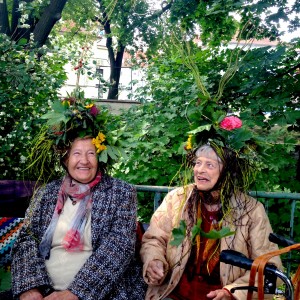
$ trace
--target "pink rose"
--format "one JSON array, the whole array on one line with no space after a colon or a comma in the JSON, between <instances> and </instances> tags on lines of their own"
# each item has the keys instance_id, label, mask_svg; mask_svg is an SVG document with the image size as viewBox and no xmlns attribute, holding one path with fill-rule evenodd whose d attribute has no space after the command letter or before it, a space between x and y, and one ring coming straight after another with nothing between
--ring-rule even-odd
<instances>
[{"instance_id":1,"label":"pink rose","mask_svg":"<svg viewBox=\"0 0 300 300\"><path fill-rule=\"evenodd\" d=\"M242 126L242 122L238 117L232 116L227 116L229 117L225 117L220 123L220 126L222 129L230 131L234 129L240 128Z\"/></svg>"}]
</instances>

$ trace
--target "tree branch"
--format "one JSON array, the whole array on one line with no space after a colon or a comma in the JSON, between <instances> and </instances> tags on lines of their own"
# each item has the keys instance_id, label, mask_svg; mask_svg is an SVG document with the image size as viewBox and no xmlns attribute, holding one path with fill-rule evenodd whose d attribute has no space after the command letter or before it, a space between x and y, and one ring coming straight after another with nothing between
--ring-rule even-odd
<instances>
[{"instance_id":1,"label":"tree branch","mask_svg":"<svg viewBox=\"0 0 300 300\"><path fill-rule=\"evenodd\" d=\"M49 5L45 10L43 14L38 22L35 27L33 32L34 34L34 40L37 44L38 48L39 47L45 44L46 40L55 24L59 19L60 21L62 11L67 1L68 0L52 0Z\"/></svg>"},{"instance_id":2,"label":"tree branch","mask_svg":"<svg viewBox=\"0 0 300 300\"><path fill-rule=\"evenodd\" d=\"M159 17L165 13L165 12L171 8L174 2L174 0L171 0L168 4L163 7L162 8L162 9L157 11L153 14L152 15L145 18L144 19L145 21L152 20Z\"/></svg>"}]
</instances>

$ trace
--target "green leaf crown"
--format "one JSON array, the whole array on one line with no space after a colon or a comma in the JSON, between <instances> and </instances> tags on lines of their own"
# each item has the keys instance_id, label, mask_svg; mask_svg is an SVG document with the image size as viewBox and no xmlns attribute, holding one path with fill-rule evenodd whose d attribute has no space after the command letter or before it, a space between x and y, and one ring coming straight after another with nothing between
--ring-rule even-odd
<instances>
[{"instance_id":1,"label":"green leaf crown","mask_svg":"<svg viewBox=\"0 0 300 300\"><path fill-rule=\"evenodd\" d=\"M220 191L220 199L225 215L230 209L229 204L229 200L232 196L241 193L247 193L254 183L261 161L260 157L258 154L264 142L257 134L244 126L242 120L236 116L231 115L227 116L222 115L219 119L210 123L202 124L194 129L188 132L188 139L184 146L185 151L187 155L187 164L189 167L194 166L196 150L201 146L208 143L213 149L221 160L223 164L222 171L214 189Z\"/></svg>"},{"instance_id":2,"label":"green leaf crown","mask_svg":"<svg viewBox=\"0 0 300 300\"><path fill-rule=\"evenodd\" d=\"M74 97L69 97L62 100L54 101L51 105L51 110L41 117L45 122L40 132L33 141L29 161L31 162L28 168L29 172L41 172L39 179L43 181L55 174L57 169L57 164L67 152L75 138L93 137L93 143L97 150L100 169L106 170L108 166L111 167L118 158L125 155L120 145L120 137L122 134L122 128L117 130L112 129L111 125L108 121L112 116L106 108L97 106L92 100L77 99Z\"/></svg>"},{"instance_id":3,"label":"green leaf crown","mask_svg":"<svg viewBox=\"0 0 300 300\"><path fill-rule=\"evenodd\" d=\"M188 132L188 139L185 144L184 148L187 152L192 151L196 149L200 146L207 143L212 144L216 146L223 147L227 148L239 155L241 157L248 157L252 154L254 154L256 148L260 142L260 138L256 136L254 132L244 127L241 119L236 116L232 115L227 117L222 116L216 121L211 122L211 124L207 124L201 125L192 130Z\"/></svg>"}]
</instances>

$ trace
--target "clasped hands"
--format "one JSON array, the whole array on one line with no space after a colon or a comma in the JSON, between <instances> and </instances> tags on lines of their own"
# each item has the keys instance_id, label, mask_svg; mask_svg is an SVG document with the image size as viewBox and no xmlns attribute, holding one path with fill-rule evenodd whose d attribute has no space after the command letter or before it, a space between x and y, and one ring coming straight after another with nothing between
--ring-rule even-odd
<instances>
[{"instance_id":1,"label":"clasped hands","mask_svg":"<svg viewBox=\"0 0 300 300\"><path fill-rule=\"evenodd\" d=\"M49 295L45 297L43 297L43 296L38 289L32 289L25 292L20 295L20 300L78 300L78 297L71 292L67 290L62 291L58 291L54 292Z\"/></svg>"}]
</instances>

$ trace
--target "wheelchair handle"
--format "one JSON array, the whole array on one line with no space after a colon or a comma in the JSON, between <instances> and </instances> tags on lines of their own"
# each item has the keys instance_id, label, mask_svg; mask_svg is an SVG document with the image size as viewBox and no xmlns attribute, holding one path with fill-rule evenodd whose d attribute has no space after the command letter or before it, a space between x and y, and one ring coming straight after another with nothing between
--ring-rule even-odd
<instances>
[{"instance_id":1,"label":"wheelchair handle","mask_svg":"<svg viewBox=\"0 0 300 300\"><path fill-rule=\"evenodd\" d=\"M239 267L247 270L251 270L252 265L253 261L254 260L250 259L243 254L234 250L222 250L220 254L220 261L224 263ZM287 289L286 299L292 300L293 299L294 289L291 280L281 271L277 269L274 265L270 264L266 264L265 267L264 271L264 275L274 275L281 279L286 285Z\"/></svg>"},{"instance_id":2,"label":"wheelchair handle","mask_svg":"<svg viewBox=\"0 0 300 300\"><path fill-rule=\"evenodd\" d=\"M285 247L291 246L298 243L294 241L294 240L286 238L280 235L274 233L270 233L269 236L269 240L274 243L278 245L278 246Z\"/></svg>"},{"instance_id":3,"label":"wheelchair handle","mask_svg":"<svg viewBox=\"0 0 300 300\"><path fill-rule=\"evenodd\" d=\"M244 255L241 253L234 250L222 250L220 254L220 261L229 264L248 270L251 270L253 260L248 258ZM276 274L277 269L275 265L270 264L266 264L264 271L264 275L268 273L273 275Z\"/></svg>"}]
</instances>

